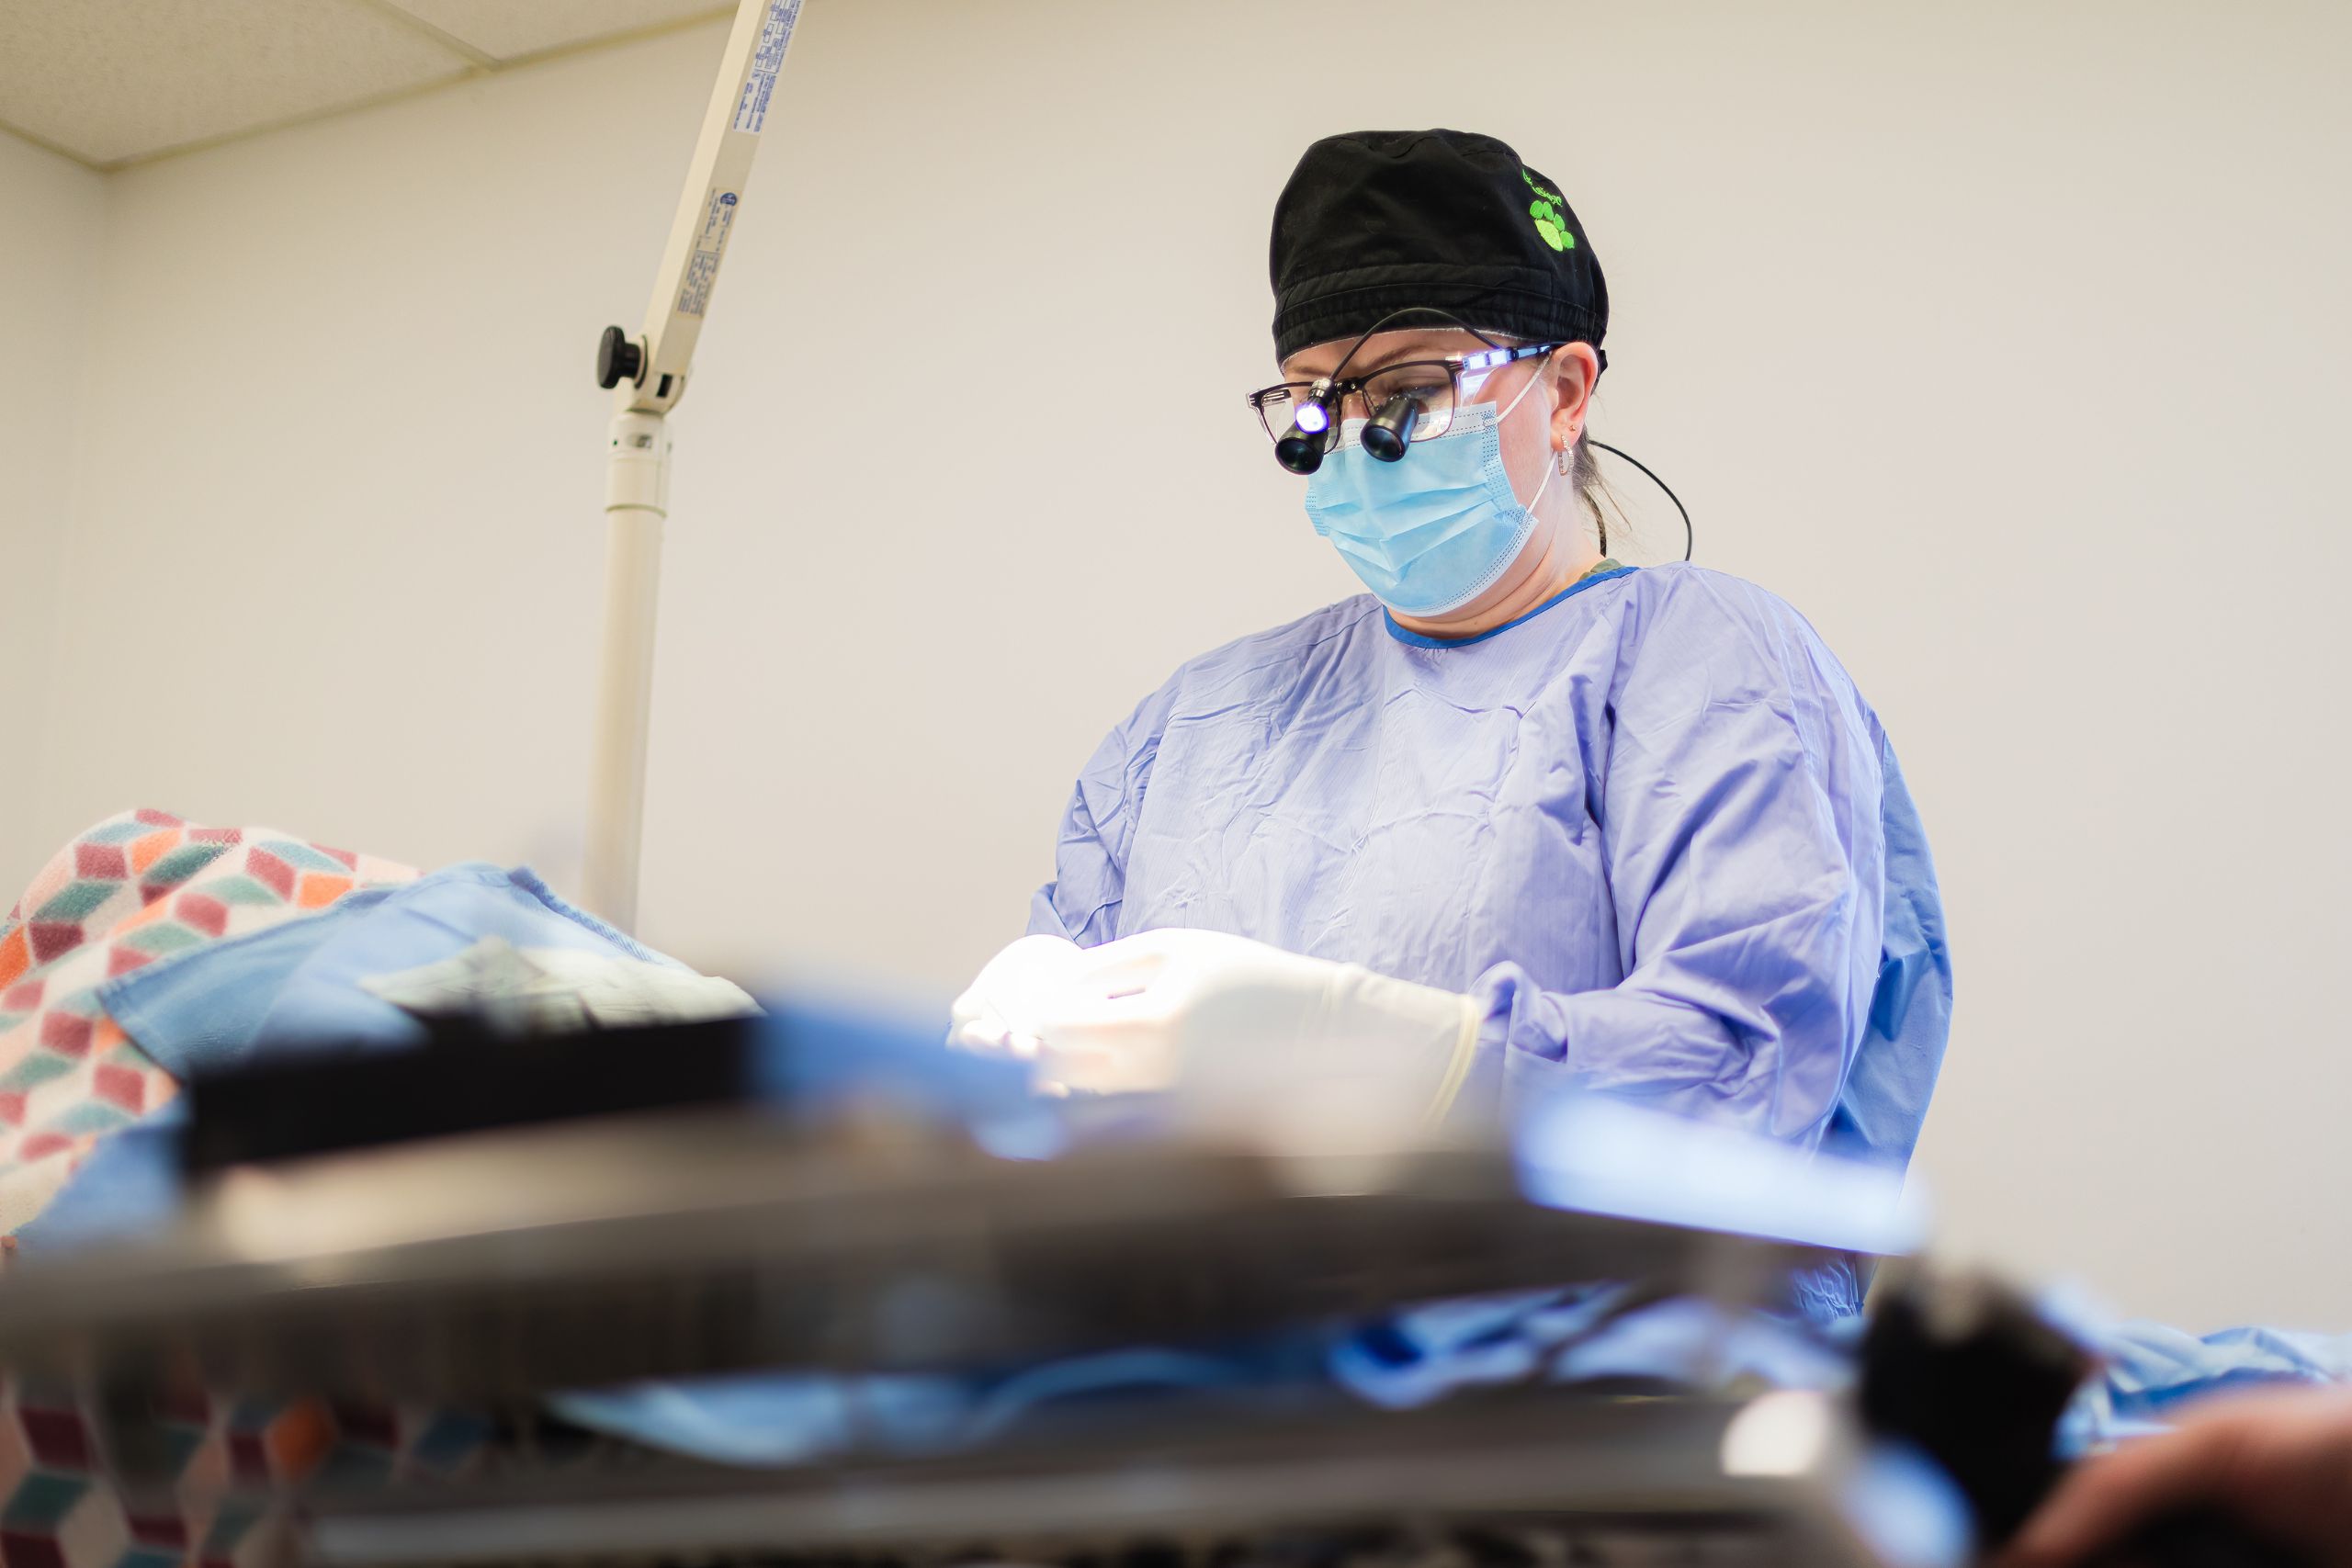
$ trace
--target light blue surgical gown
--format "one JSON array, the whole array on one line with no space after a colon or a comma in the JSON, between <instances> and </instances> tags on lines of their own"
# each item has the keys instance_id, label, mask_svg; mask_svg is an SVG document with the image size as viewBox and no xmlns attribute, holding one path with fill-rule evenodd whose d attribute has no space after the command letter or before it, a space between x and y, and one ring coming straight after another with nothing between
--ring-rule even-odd
<instances>
[{"instance_id":1,"label":"light blue surgical gown","mask_svg":"<svg viewBox=\"0 0 2352 1568\"><path fill-rule=\"evenodd\" d=\"M1091 945L1153 928L1209 928L1480 998L1487 1016L1461 1108L1493 1113L1552 1086L1600 1090L1898 1168L1907 1164L1933 1088L1951 1018L1951 974L1933 867L1915 809L1878 718L1810 625L1775 595L1729 575L1676 565L1600 573L1502 629L1449 644L1404 631L1372 596L1358 596L1191 660L1108 736L1080 774L1061 829L1054 879L1035 895L1030 929Z\"/></svg>"}]
</instances>

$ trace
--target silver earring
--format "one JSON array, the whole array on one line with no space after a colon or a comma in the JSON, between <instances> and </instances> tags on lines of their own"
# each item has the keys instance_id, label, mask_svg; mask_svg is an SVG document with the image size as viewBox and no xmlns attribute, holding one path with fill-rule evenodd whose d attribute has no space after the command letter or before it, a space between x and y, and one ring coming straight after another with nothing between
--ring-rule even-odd
<instances>
[{"instance_id":1,"label":"silver earring","mask_svg":"<svg viewBox=\"0 0 2352 1568\"><path fill-rule=\"evenodd\" d=\"M1557 460L1559 476L1564 477L1571 477L1573 468L1572 448L1564 446L1559 452Z\"/></svg>"}]
</instances>

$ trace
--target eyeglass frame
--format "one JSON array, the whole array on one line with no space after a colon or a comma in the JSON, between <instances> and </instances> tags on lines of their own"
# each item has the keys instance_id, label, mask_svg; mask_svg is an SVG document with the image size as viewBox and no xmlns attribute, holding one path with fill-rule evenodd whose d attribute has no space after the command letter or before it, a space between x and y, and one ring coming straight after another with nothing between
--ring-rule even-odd
<instances>
[{"instance_id":1,"label":"eyeglass frame","mask_svg":"<svg viewBox=\"0 0 2352 1568\"><path fill-rule=\"evenodd\" d=\"M1327 410L1344 407L1347 398L1361 395L1368 380L1416 367L1442 366L1448 372L1453 408L1464 407L1462 375L1470 369L1489 372L1522 360L1547 355L1566 345L1566 340L1510 347L1498 345L1477 354L1399 361L1383 366L1366 376L1344 380L1333 376L1307 381L1281 381L1246 394L1246 399L1271 442L1280 443L1296 423L1295 415L1282 433L1272 430L1266 418L1265 400L1276 393L1305 386L1309 395L1299 401L1323 404ZM1334 416L1323 434L1323 452L1336 448L1344 421ZM1365 401L1367 416L1377 414ZM1434 439L1416 434L1412 439Z\"/></svg>"}]
</instances>

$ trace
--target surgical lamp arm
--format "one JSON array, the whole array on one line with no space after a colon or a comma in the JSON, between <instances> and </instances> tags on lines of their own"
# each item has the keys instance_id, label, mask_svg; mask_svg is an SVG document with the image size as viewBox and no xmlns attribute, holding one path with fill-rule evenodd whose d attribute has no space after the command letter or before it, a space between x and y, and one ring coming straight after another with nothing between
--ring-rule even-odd
<instances>
[{"instance_id":1,"label":"surgical lamp arm","mask_svg":"<svg viewBox=\"0 0 2352 1568\"><path fill-rule=\"evenodd\" d=\"M635 927L662 536L667 515L670 444L665 417L682 396L696 345L802 0L741 0L639 336L631 340L618 326L605 329L597 354L598 384L615 392L615 412L609 432L605 505L607 536L605 617L583 873L583 899L588 908L624 931Z\"/></svg>"}]
</instances>

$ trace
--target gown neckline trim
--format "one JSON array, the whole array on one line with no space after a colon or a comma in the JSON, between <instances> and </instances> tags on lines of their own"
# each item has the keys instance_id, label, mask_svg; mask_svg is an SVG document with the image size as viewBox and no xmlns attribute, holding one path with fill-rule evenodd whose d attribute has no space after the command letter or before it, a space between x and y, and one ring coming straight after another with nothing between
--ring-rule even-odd
<instances>
[{"instance_id":1,"label":"gown neckline trim","mask_svg":"<svg viewBox=\"0 0 2352 1568\"><path fill-rule=\"evenodd\" d=\"M1517 617L1476 636L1461 638L1437 638L1416 633L1400 626L1387 609L1383 607L1383 619L1391 637L1409 646L1442 650L1469 647L1498 636L1537 617L1584 591L1598 584L1629 575L1641 568L1627 566L1586 576L1549 600Z\"/></svg>"}]
</instances>

